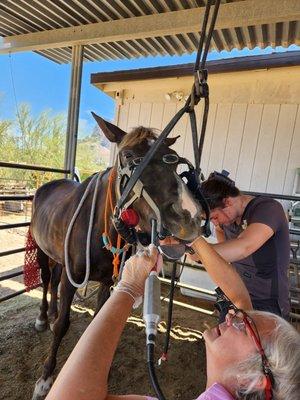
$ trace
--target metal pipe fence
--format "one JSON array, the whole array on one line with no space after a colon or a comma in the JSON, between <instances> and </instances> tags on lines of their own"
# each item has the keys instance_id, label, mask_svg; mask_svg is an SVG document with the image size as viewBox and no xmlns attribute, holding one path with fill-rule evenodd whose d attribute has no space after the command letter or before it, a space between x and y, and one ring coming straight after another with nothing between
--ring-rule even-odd
<instances>
[{"instance_id":1,"label":"metal pipe fence","mask_svg":"<svg viewBox=\"0 0 300 400\"><path fill-rule=\"evenodd\" d=\"M0 276L0 282L19 276L23 275L23 266L21 266L19 270L14 272L10 273ZM0 299L0 303L2 303L2 302L25 293L26 292L26 288L23 289L15 292L1 297Z\"/></svg>"},{"instance_id":2,"label":"metal pipe fence","mask_svg":"<svg viewBox=\"0 0 300 400\"><path fill-rule=\"evenodd\" d=\"M5 301L20 295L26 293L26 289L22 289L22 290L6 295L0 298L0 303L4 302Z\"/></svg>"},{"instance_id":3,"label":"metal pipe fence","mask_svg":"<svg viewBox=\"0 0 300 400\"><path fill-rule=\"evenodd\" d=\"M280 200L296 201L300 201L300 196L292 195L277 194L271 193L256 192L250 191L242 191L243 194L254 196L261 196L268 197Z\"/></svg>"},{"instance_id":4,"label":"metal pipe fence","mask_svg":"<svg viewBox=\"0 0 300 400\"><path fill-rule=\"evenodd\" d=\"M0 230L3 230L15 228L25 227L30 225L30 222L25 222L21 223L9 224L4 225L0 225Z\"/></svg>"},{"instance_id":5,"label":"metal pipe fence","mask_svg":"<svg viewBox=\"0 0 300 400\"><path fill-rule=\"evenodd\" d=\"M6 280L22 275L23 275L23 269L22 270L16 271L15 272L0 276L0 282ZM22 268L24 267L22 266L18 268Z\"/></svg>"},{"instance_id":6,"label":"metal pipe fence","mask_svg":"<svg viewBox=\"0 0 300 400\"><path fill-rule=\"evenodd\" d=\"M67 174L71 172L68 170L59 169L21 164L0 162L0 167L15 168L33 170L55 172ZM295 201L300 200L300 196L294 196L275 194L243 191L243 193L255 196L260 195L277 199ZM9 201L32 200L34 195L17 195L13 196L9 195L0 196L0 201ZM176 286L204 294L214 295L214 292L191 285L178 282ZM23 223L0 225L0 230L29 226L31 222L25 222ZM18 248L0 253L0 257L6 256L24 251L26 248ZM23 274L23 271L16 271L16 272L1 276L0 281L3 281ZM4 301L19 295L25 293L27 289L25 289L0 298L0 302ZM192 264L179 262L178 260L177 265L186 266L199 270L205 270L205 268L200 265L196 266ZM300 315L293 312L290 317L300 320ZM290 233L300 235L300 230L290 229ZM295 293L299 293L300 289L296 288L291 288L291 292ZM160 278L163 283L170 283L169 279ZM297 257L291 259L292 262L298 264Z\"/></svg>"},{"instance_id":7,"label":"metal pipe fence","mask_svg":"<svg viewBox=\"0 0 300 400\"><path fill-rule=\"evenodd\" d=\"M4 162L0 161L0 167L7 168L19 169L28 170L38 171L45 172L54 172L58 173L69 174L70 172L70 170L66 169L62 169L49 167L32 165L26 164L12 163L8 162Z\"/></svg>"},{"instance_id":8,"label":"metal pipe fence","mask_svg":"<svg viewBox=\"0 0 300 400\"><path fill-rule=\"evenodd\" d=\"M2 252L0 252L0 258L3 257L18 253L23 252L25 251L25 247L21 247L23 248L19 248L15 249Z\"/></svg>"},{"instance_id":9,"label":"metal pipe fence","mask_svg":"<svg viewBox=\"0 0 300 400\"><path fill-rule=\"evenodd\" d=\"M176 283L176 287L188 289L197 293L208 295L210 295L216 298L216 294L214 291L208 290L207 289L192 285L183 283L177 281ZM300 314L295 312L295 308L299 308L300 302L300 301L292 296L290 297L291 301L291 306L294 311L290 312L290 316L291 320L293 320L300 321ZM191 267L198 270L205 270L205 268L204 267L199 265L199 267L192 264L187 264L180 262L176 262L177 265L180 265L184 267L187 266ZM169 285L171 284L171 280L170 279L159 277L160 281L165 284ZM291 286L290 291L296 294L300 294L300 288L292 287ZM194 308L195 310L200 312L203 313L203 309L195 307ZM185 303L181 303L178 305L182 305ZM215 301L213 299L213 297L211 301ZM206 311L205 314L207 313Z\"/></svg>"},{"instance_id":10,"label":"metal pipe fence","mask_svg":"<svg viewBox=\"0 0 300 400\"><path fill-rule=\"evenodd\" d=\"M176 287L188 289L196 292L202 294L204 294L212 296L216 298L216 294L215 291L208 290L204 288L202 288L192 285L182 283L178 281L176 283ZM169 285L171 284L171 280L166 278L159 277L159 278L161 282Z\"/></svg>"},{"instance_id":11,"label":"metal pipe fence","mask_svg":"<svg viewBox=\"0 0 300 400\"><path fill-rule=\"evenodd\" d=\"M40 166L25 164L14 163L6 162L0 162L0 167L4 168L8 168L26 170L57 173L68 174L70 173L70 170ZM0 195L0 201L32 201L34 196L32 195ZM30 226L30 222L23 222L19 223L7 224L0 225L0 230L5 230L15 228L19 228L26 227ZM23 269L17 271L0 276L0 282L22 275L23 275ZM18 253L25 252L25 247L20 248L4 251L0 253L0 257L3 257ZM25 287L24 289L8 295L4 296L0 299L0 303L7 300L17 296L26 293Z\"/></svg>"},{"instance_id":12,"label":"metal pipe fence","mask_svg":"<svg viewBox=\"0 0 300 400\"><path fill-rule=\"evenodd\" d=\"M34 195L0 195L0 201L20 201L29 200L33 200Z\"/></svg>"}]
</instances>

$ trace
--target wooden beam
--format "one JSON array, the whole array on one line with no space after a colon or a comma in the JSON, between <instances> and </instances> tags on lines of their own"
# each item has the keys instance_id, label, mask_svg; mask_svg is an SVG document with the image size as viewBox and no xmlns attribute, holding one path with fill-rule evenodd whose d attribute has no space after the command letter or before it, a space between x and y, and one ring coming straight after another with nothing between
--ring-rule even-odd
<instances>
[{"instance_id":1,"label":"wooden beam","mask_svg":"<svg viewBox=\"0 0 300 400\"><path fill-rule=\"evenodd\" d=\"M204 13L204 7L190 9L110 21L57 29L25 34L10 36L3 38L3 42L0 46L0 53L5 53L21 51L40 50L78 45L86 45L90 44L139 39L183 33L198 32ZM300 21L300 0L246 0L221 5L215 29L222 29L255 25L268 24L287 21Z\"/></svg>"}]
</instances>

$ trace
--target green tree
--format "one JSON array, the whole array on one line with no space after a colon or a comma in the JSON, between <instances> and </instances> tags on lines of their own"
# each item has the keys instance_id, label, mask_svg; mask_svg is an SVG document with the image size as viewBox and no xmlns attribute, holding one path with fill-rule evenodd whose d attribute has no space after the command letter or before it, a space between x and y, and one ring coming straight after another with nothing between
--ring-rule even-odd
<instances>
[{"instance_id":1,"label":"green tree","mask_svg":"<svg viewBox=\"0 0 300 400\"><path fill-rule=\"evenodd\" d=\"M49 111L44 111L36 117L32 117L30 107L26 104L22 104L19 108L18 112L14 121L2 121L0 126L6 127L1 136L1 145L0 160L9 162L22 163L52 167L63 168L65 133L65 118L61 115L51 116ZM47 172L27 171L3 169L1 172L0 177L7 179L27 181L30 188L36 188L45 182L55 178L57 174Z\"/></svg>"},{"instance_id":2,"label":"green tree","mask_svg":"<svg viewBox=\"0 0 300 400\"><path fill-rule=\"evenodd\" d=\"M43 111L37 117L32 116L30 106L26 104L22 104L19 108L18 112L14 121L0 120L0 160L8 162L21 163L58 168L63 168L64 164L66 129L66 119L64 115L51 115L50 111ZM78 141L76 164L80 171L82 179L97 171L102 170L107 166L109 155L109 150L106 142L104 147L104 141L103 134L96 127L91 133L87 132L84 139ZM30 188L37 188L42 184L53 179L61 178L61 174L46 172L19 170L17 169L11 170L3 168L0 171L0 178L27 181Z\"/></svg>"},{"instance_id":3,"label":"green tree","mask_svg":"<svg viewBox=\"0 0 300 400\"><path fill-rule=\"evenodd\" d=\"M63 167L64 159L64 150L66 123L63 115L50 116L50 111L44 111L36 117L32 117L29 105L23 104L19 110L16 121L17 133L19 141L18 146L18 161L24 163L54 167Z\"/></svg>"},{"instance_id":4,"label":"green tree","mask_svg":"<svg viewBox=\"0 0 300 400\"><path fill-rule=\"evenodd\" d=\"M3 161L7 161L12 157L15 152L16 148L15 140L11 134L10 130L12 123L13 122L6 120L2 120L4 121L0 121L0 160Z\"/></svg>"},{"instance_id":5,"label":"green tree","mask_svg":"<svg viewBox=\"0 0 300 400\"><path fill-rule=\"evenodd\" d=\"M80 172L81 178L83 180L85 179L93 173L103 170L107 167L108 163L109 150L101 146L99 142L99 138L95 138L90 136L78 141L76 161L76 165Z\"/></svg>"}]
</instances>

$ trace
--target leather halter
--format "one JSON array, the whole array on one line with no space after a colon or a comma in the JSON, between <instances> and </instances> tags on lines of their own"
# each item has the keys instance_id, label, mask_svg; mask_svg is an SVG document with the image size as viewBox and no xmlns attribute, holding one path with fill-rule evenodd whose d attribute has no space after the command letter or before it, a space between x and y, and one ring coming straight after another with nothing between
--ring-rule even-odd
<instances>
[{"instance_id":1,"label":"leather halter","mask_svg":"<svg viewBox=\"0 0 300 400\"><path fill-rule=\"evenodd\" d=\"M157 223L157 230L162 236L163 232L162 221L160 211L158 207L145 188L142 182L139 177L132 189L130 193L131 197L126 199L126 202L122 205L122 209L126 209L130 207L137 199L143 198L154 212L156 217ZM120 199L123 192L135 169L137 165L134 165L133 163L122 166L120 155L118 155L117 166L117 180L116 191L117 199ZM114 217L119 218L121 210L116 207L115 210Z\"/></svg>"},{"instance_id":2,"label":"leather halter","mask_svg":"<svg viewBox=\"0 0 300 400\"><path fill-rule=\"evenodd\" d=\"M176 163L178 165L180 164L188 166L188 170L178 175L196 199L201 205L206 217L205 223L203 227L203 233L206 237L210 235L209 222L209 207L207 202L202 194L200 180L197 172L191 163L186 158L178 157ZM122 209L127 209L138 199L143 198L153 211L157 222L157 232L159 237L163 238L167 236L171 236L171 233L169 232L163 227L160 209L145 188L144 185L139 176L135 184L132 188L130 193L131 197L128 196L122 206ZM140 163L134 163L135 159L123 166L121 160L120 155L118 155L117 164L117 178L116 191L117 199L120 199L130 179L135 171L136 167L143 163L143 159L139 159ZM120 214L122 210L116 206L114 216L115 221L120 221ZM118 230L117 226L115 225L116 229ZM183 179L186 179L186 183Z\"/></svg>"}]
</instances>

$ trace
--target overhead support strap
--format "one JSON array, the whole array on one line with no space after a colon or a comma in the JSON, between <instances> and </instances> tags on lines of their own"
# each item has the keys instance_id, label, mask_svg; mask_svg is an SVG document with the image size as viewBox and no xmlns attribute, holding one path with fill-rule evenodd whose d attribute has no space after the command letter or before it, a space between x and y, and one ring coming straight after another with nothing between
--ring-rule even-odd
<instances>
[{"instance_id":1,"label":"overhead support strap","mask_svg":"<svg viewBox=\"0 0 300 400\"><path fill-rule=\"evenodd\" d=\"M76 153L78 130L79 113L80 103L81 86L82 76L82 71L83 55L84 47L80 45L72 47L72 67L70 88L69 103L68 113L67 130L66 144L65 153L65 169L70 170L71 178L74 178L76 155Z\"/></svg>"},{"instance_id":2,"label":"overhead support strap","mask_svg":"<svg viewBox=\"0 0 300 400\"><path fill-rule=\"evenodd\" d=\"M170 35L199 32L199 20L203 20L205 12L205 6L189 9L123 19L44 31L32 33L10 36L3 38L3 42L0 46L0 53L5 53L66 47L76 45L83 45L140 39ZM300 0L266 0L262 1L254 0L247 0L221 4L215 28L217 30L268 24L273 24L278 22L295 21L300 20Z\"/></svg>"}]
</instances>

